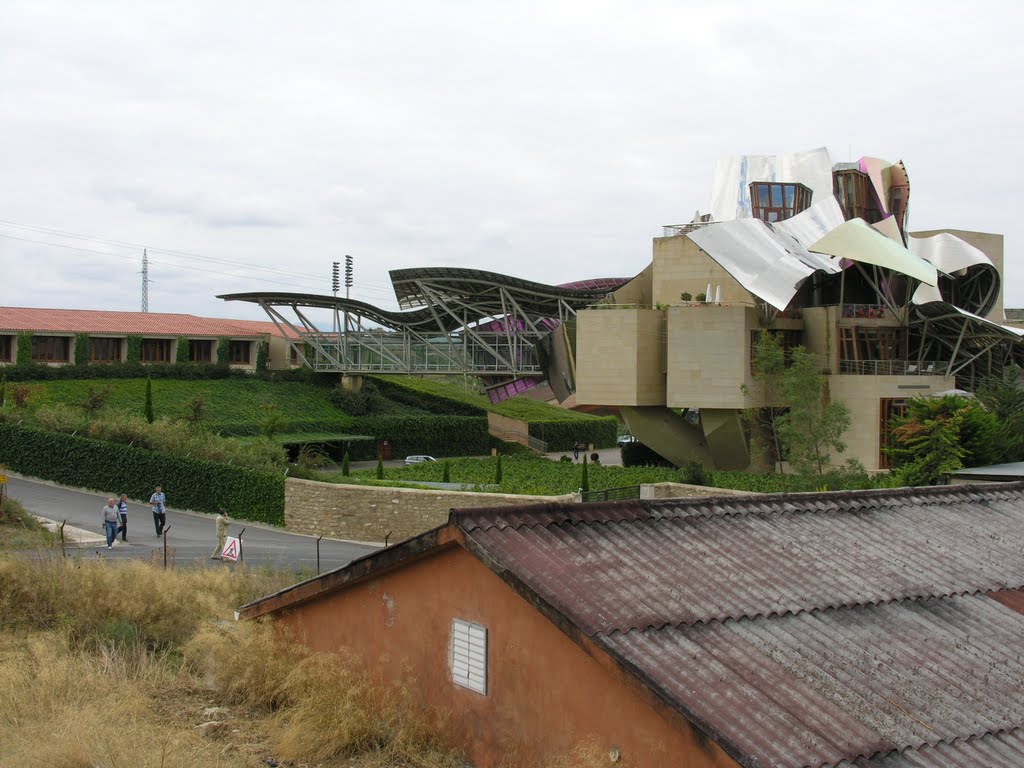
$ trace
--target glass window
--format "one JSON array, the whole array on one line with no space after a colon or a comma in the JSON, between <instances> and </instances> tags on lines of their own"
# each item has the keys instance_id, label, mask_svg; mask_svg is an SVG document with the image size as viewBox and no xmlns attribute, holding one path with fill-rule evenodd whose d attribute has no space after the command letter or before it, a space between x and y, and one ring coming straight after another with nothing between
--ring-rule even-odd
<instances>
[{"instance_id":1,"label":"glass window","mask_svg":"<svg viewBox=\"0 0 1024 768\"><path fill-rule=\"evenodd\" d=\"M140 348L140 360L144 363L169 363L171 360L171 339L148 339L144 338L141 343Z\"/></svg>"},{"instance_id":2,"label":"glass window","mask_svg":"<svg viewBox=\"0 0 1024 768\"><path fill-rule=\"evenodd\" d=\"M0 362L13 362L13 351L14 347L13 340L14 337L7 335L0 335Z\"/></svg>"},{"instance_id":3,"label":"glass window","mask_svg":"<svg viewBox=\"0 0 1024 768\"><path fill-rule=\"evenodd\" d=\"M750 186L753 216L767 222L783 221L805 210L810 206L812 191L800 183L788 183L752 182Z\"/></svg>"},{"instance_id":4,"label":"glass window","mask_svg":"<svg viewBox=\"0 0 1024 768\"><path fill-rule=\"evenodd\" d=\"M207 363L212 362L213 356L213 340L192 339L190 342L190 358L192 363Z\"/></svg>"},{"instance_id":5,"label":"glass window","mask_svg":"<svg viewBox=\"0 0 1024 768\"><path fill-rule=\"evenodd\" d=\"M112 363L121 361L122 340L118 338L89 337L89 361L97 363Z\"/></svg>"},{"instance_id":6,"label":"glass window","mask_svg":"<svg viewBox=\"0 0 1024 768\"><path fill-rule=\"evenodd\" d=\"M37 362L69 362L70 337L64 336L32 336L32 361Z\"/></svg>"},{"instance_id":7,"label":"glass window","mask_svg":"<svg viewBox=\"0 0 1024 768\"><path fill-rule=\"evenodd\" d=\"M251 358L251 351L252 341L232 340L229 342L230 362L233 364L250 364Z\"/></svg>"}]
</instances>

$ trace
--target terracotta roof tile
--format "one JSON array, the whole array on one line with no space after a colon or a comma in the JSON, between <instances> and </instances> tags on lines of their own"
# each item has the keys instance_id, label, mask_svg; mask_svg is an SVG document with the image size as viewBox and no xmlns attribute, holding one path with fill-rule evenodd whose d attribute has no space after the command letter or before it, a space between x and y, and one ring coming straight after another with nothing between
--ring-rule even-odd
<instances>
[{"instance_id":1,"label":"terracotta roof tile","mask_svg":"<svg viewBox=\"0 0 1024 768\"><path fill-rule=\"evenodd\" d=\"M187 314L114 311L9 307L0 307L0 330L28 332L118 334L135 334L161 336L210 336L251 337L267 335L282 337L281 331L271 321L261 321L208 318Z\"/></svg>"}]
</instances>

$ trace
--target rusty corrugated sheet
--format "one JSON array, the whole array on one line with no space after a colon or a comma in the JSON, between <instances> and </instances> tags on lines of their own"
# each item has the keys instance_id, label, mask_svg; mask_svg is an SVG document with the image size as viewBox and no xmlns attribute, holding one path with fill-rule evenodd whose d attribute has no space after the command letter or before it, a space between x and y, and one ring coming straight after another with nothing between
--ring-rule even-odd
<instances>
[{"instance_id":1,"label":"rusty corrugated sheet","mask_svg":"<svg viewBox=\"0 0 1024 768\"><path fill-rule=\"evenodd\" d=\"M1019 729L1024 720L1024 617L984 593L1024 587L1024 482L998 487L827 494L653 502L473 511L454 515L468 542L595 640L744 764L781 766L1022 765Z\"/></svg>"},{"instance_id":2,"label":"rusty corrugated sheet","mask_svg":"<svg viewBox=\"0 0 1024 768\"><path fill-rule=\"evenodd\" d=\"M965 739L958 739L952 742L926 746L919 749L880 756L873 759L859 760L854 764L842 763L838 768L894 768L949 768L953 766L984 766L988 768L1019 768L1024 765L1024 730L1016 729L1010 732L1003 732Z\"/></svg>"}]
</instances>

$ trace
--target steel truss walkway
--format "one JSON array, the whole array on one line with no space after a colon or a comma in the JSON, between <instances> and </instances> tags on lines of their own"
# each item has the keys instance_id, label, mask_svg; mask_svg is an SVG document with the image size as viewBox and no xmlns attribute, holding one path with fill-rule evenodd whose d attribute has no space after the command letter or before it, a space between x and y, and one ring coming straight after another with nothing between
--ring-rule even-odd
<instances>
[{"instance_id":1,"label":"steel truss walkway","mask_svg":"<svg viewBox=\"0 0 1024 768\"><path fill-rule=\"evenodd\" d=\"M302 361L314 370L344 373L464 374L511 380L525 376L544 377L544 367L534 344L574 316L577 310L599 301L627 281L616 277L554 287L486 271L450 268L393 269L390 274L401 311L387 311L357 300L322 295L269 292L229 294L217 297L229 301L246 301L260 305L290 343ZM330 310L333 320L331 329L319 329L309 316L309 309Z\"/></svg>"}]
</instances>

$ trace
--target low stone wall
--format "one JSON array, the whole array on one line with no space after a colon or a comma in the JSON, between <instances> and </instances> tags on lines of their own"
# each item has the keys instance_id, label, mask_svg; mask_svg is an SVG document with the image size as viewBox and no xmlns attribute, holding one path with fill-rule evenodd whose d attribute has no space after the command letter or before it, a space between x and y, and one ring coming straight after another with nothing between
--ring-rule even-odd
<instances>
[{"instance_id":1,"label":"low stone wall","mask_svg":"<svg viewBox=\"0 0 1024 768\"><path fill-rule=\"evenodd\" d=\"M552 496L533 496L334 484L298 479L285 479L285 526L288 531L363 542L384 543L386 536L390 544L412 537L445 523L452 508L505 506L535 503L573 502L579 499L576 495Z\"/></svg>"},{"instance_id":2,"label":"low stone wall","mask_svg":"<svg viewBox=\"0 0 1024 768\"><path fill-rule=\"evenodd\" d=\"M723 496L739 496L760 495L753 492L687 484L664 482L663 483L647 484L641 486L641 499L658 499Z\"/></svg>"}]
</instances>

